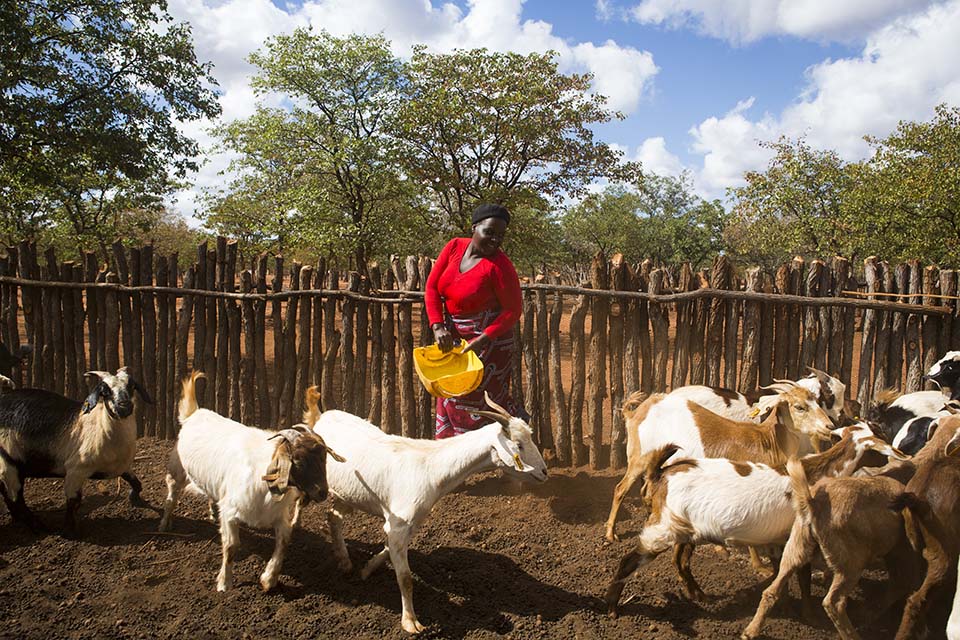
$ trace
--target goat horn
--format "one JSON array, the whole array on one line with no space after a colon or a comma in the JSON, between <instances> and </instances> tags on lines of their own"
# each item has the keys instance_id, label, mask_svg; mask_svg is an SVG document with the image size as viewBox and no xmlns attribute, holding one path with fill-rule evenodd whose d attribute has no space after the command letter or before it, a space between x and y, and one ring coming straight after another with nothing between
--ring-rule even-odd
<instances>
[{"instance_id":1,"label":"goat horn","mask_svg":"<svg viewBox=\"0 0 960 640\"><path fill-rule=\"evenodd\" d=\"M84 373L83 375L85 379L89 379L90 377L94 377L98 379L98 380L102 380L106 377L112 375L108 372L95 370L91 370Z\"/></svg>"},{"instance_id":2,"label":"goat horn","mask_svg":"<svg viewBox=\"0 0 960 640\"><path fill-rule=\"evenodd\" d=\"M832 378L831 375L821 370L811 366L807 366L807 369L812 372L819 376L828 378Z\"/></svg>"},{"instance_id":3,"label":"goat horn","mask_svg":"<svg viewBox=\"0 0 960 640\"><path fill-rule=\"evenodd\" d=\"M497 412L501 414L508 419L512 417L510 413L505 409L501 406L494 402L487 391L484 392L484 397L487 404L489 406Z\"/></svg>"},{"instance_id":4,"label":"goat horn","mask_svg":"<svg viewBox=\"0 0 960 640\"><path fill-rule=\"evenodd\" d=\"M509 423L509 418L497 413L479 410L480 411L473 411L472 413L480 416L494 421L500 424L504 427L508 427Z\"/></svg>"}]
</instances>

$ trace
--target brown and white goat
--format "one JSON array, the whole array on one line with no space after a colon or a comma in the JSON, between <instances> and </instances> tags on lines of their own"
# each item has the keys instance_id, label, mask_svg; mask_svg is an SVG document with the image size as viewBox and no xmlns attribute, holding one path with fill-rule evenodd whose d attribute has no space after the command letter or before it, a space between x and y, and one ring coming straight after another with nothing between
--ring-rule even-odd
<instances>
[{"instance_id":1,"label":"brown and white goat","mask_svg":"<svg viewBox=\"0 0 960 640\"><path fill-rule=\"evenodd\" d=\"M181 428L175 448L171 452L166 480L168 493L159 530L170 530L172 514L183 491L189 485L218 506L222 547L222 564L217 580L217 591L225 591L231 588L233 563L239 543L239 526L241 522L256 528L274 528L276 539L274 552L260 577L260 584L265 591L273 588L278 581L279 571L292 530L295 505L304 493L314 500L324 500L327 495L326 464L327 454L342 462L341 458L327 448L322 438L302 425L276 432L269 432L243 425L205 409L198 409L195 393L195 381L203 374L195 372L183 380L183 391L179 406Z\"/></svg>"},{"instance_id":2,"label":"brown and white goat","mask_svg":"<svg viewBox=\"0 0 960 640\"><path fill-rule=\"evenodd\" d=\"M664 464L676 451L676 447L668 446L646 455L644 497L651 506L651 512L634 550L624 556L607 592L607 605L613 615L626 579L635 569L651 560L671 546L684 548L674 555L674 561L688 596L696 598L703 595L689 568L689 551L695 545L707 542L735 546L760 546L781 545L786 541L795 517L790 498L790 481L782 467L716 458L681 459L669 464ZM826 452L805 456L800 463L813 479L852 474L868 450L890 457L902 457L890 445L874 435L867 425L860 423L838 431L841 439Z\"/></svg>"},{"instance_id":3,"label":"brown and white goat","mask_svg":"<svg viewBox=\"0 0 960 640\"><path fill-rule=\"evenodd\" d=\"M678 394L657 394L647 397L641 392L635 392L625 402L622 410L626 420L628 465L626 473L616 487L604 535L611 542L616 540L615 523L622 500L643 472L641 459L643 454L670 444L678 446L679 456L702 458L721 458L759 462L772 465L783 464L788 456L813 452L812 440L832 440L831 421L809 390L794 384L766 401L768 412L760 424L727 419Z\"/></svg>"},{"instance_id":4,"label":"brown and white goat","mask_svg":"<svg viewBox=\"0 0 960 640\"><path fill-rule=\"evenodd\" d=\"M877 608L881 611L902 595L896 591L909 587L917 570L915 554L911 550L905 534L902 515L890 509L891 502L903 493L903 484L888 476L826 478L810 488L803 464L792 458L787 464L796 516L782 556L778 574L762 595L757 611L740 638L747 640L757 637L768 613L778 599L790 576L800 568L810 564L818 549L832 575L832 581L823 602L824 608L843 640L856 640L860 638L846 613L847 598L857 585L861 574L871 559L883 557L891 575L897 575L897 580L891 582L887 601Z\"/></svg>"},{"instance_id":5,"label":"brown and white goat","mask_svg":"<svg viewBox=\"0 0 960 640\"><path fill-rule=\"evenodd\" d=\"M918 625L922 623L931 593L942 587L960 555L960 455L960 434L956 433L944 447L931 447L929 458L919 465L914 476L908 483L904 492L893 504L894 509L903 511L907 521L907 532L913 547L922 553L927 565L926 574L921 586L908 598L896 637L899 640L905 640L916 635ZM940 422L960 422L960 417L941 418Z\"/></svg>"}]
</instances>

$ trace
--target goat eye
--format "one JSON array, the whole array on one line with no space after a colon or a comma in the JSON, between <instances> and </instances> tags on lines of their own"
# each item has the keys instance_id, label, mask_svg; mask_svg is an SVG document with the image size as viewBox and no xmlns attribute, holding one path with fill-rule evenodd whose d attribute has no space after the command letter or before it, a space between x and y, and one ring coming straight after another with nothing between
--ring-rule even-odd
<instances>
[{"instance_id":1,"label":"goat eye","mask_svg":"<svg viewBox=\"0 0 960 640\"><path fill-rule=\"evenodd\" d=\"M807 407L804 405L795 405L795 409L802 412L807 410Z\"/></svg>"}]
</instances>

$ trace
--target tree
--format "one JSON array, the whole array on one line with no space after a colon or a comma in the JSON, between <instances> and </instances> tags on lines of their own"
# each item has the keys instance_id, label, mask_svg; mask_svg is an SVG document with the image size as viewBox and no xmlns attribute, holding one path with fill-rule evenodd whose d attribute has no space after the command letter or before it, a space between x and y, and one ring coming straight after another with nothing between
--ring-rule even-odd
<instances>
[{"instance_id":1,"label":"tree","mask_svg":"<svg viewBox=\"0 0 960 640\"><path fill-rule=\"evenodd\" d=\"M940 104L935 109L934 117L928 122L900 122L895 132L882 139L866 137L876 150L865 171L859 196L866 209L882 212L883 219L873 221L878 235L882 236L888 251L893 250L898 258L911 257L960 267L960 108Z\"/></svg>"},{"instance_id":2,"label":"tree","mask_svg":"<svg viewBox=\"0 0 960 640\"><path fill-rule=\"evenodd\" d=\"M619 251L633 261L651 257L659 265L674 264L689 260L695 268L724 248L722 236L727 216L719 201L708 202L695 195L688 176L677 177L646 175L637 186L611 185L601 193L589 195L563 215L563 227L566 240L578 264L587 263L598 250L609 256Z\"/></svg>"},{"instance_id":3,"label":"tree","mask_svg":"<svg viewBox=\"0 0 960 640\"><path fill-rule=\"evenodd\" d=\"M264 236L279 234L284 226L293 222L294 244L306 244L329 251L349 250L362 270L369 255L390 249L411 235L413 225L418 222L410 183L398 170L398 146L386 130L386 122L396 109L403 80L401 65L382 36L351 35L341 38L300 28L292 34L273 37L249 59L260 69L251 83L259 96L279 93L291 104L290 108L259 107L255 115L218 130L223 144L242 155L233 167L248 173L248 178L232 183L230 192L215 207L210 220L220 225L230 198L250 209L245 219ZM274 213L257 226L258 214L273 209ZM276 222L290 211L290 217Z\"/></svg>"},{"instance_id":4,"label":"tree","mask_svg":"<svg viewBox=\"0 0 960 640\"><path fill-rule=\"evenodd\" d=\"M468 231L470 210L479 201L499 202L509 207L521 206L538 197L555 204L561 197L579 197L596 178L616 176L625 169L619 163L619 153L604 143L595 140L590 126L623 116L606 109L604 96L589 93L591 76L559 73L555 52L522 54L489 52L485 49L459 50L449 54L431 54L422 46L416 48L407 69L406 99L395 121L396 135L403 141L403 169L428 195L431 205L445 215L449 230Z\"/></svg>"},{"instance_id":5,"label":"tree","mask_svg":"<svg viewBox=\"0 0 960 640\"><path fill-rule=\"evenodd\" d=\"M219 113L209 64L196 60L188 25L174 23L163 1L149 0L38 0L1 3L0 8L4 54L0 59L0 174L5 225L28 235L54 223L45 213L57 207L71 218L71 223L82 227L91 210L98 216L104 202L120 192L148 199L168 194L176 184L166 176L169 170L179 179L196 167L197 144L179 132L175 123L213 117ZM125 194L110 207L126 206Z\"/></svg>"},{"instance_id":6,"label":"tree","mask_svg":"<svg viewBox=\"0 0 960 640\"><path fill-rule=\"evenodd\" d=\"M730 190L734 201L732 227L740 232L735 238L741 243L734 247L737 252L761 258L766 254L812 253L816 255L844 255L853 258L864 253L857 230L858 219L852 195L856 188L855 171L834 151L814 150L804 139L792 140L781 138L776 142L760 144L775 153L764 172L752 171L745 174L746 185Z\"/></svg>"}]
</instances>

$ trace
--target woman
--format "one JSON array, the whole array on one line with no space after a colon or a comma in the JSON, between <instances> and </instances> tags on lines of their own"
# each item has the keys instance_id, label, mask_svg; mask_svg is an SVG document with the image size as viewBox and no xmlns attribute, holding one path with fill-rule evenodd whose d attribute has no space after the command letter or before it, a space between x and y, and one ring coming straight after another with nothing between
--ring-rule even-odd
<instances>
[{"instance_id":1,"label":"woman","mask_svg":"<svg viewBox=\"0 0 960 640\"><path fill-rule=\"evenodd\" d=\"M511 216L505 207L493 204L481 204L472 213L473 232L471 238L454 238L441 251L427 281L425 303L435 340L442 352L448 352L461 338L467 341L466 350L473 350L484 364L484 376L479 388L467 395L451 399L437 398L436 439L442 439L476 429L488 421L471 413L477 410L491 410L485 406L484 391L488 392L493 400L518 417L528 418L527 413L510 398L509 391L514 343L514 327L521 313L522 303L519 281L513 264L500 248Z\"/></svg>"}]
</instances>

